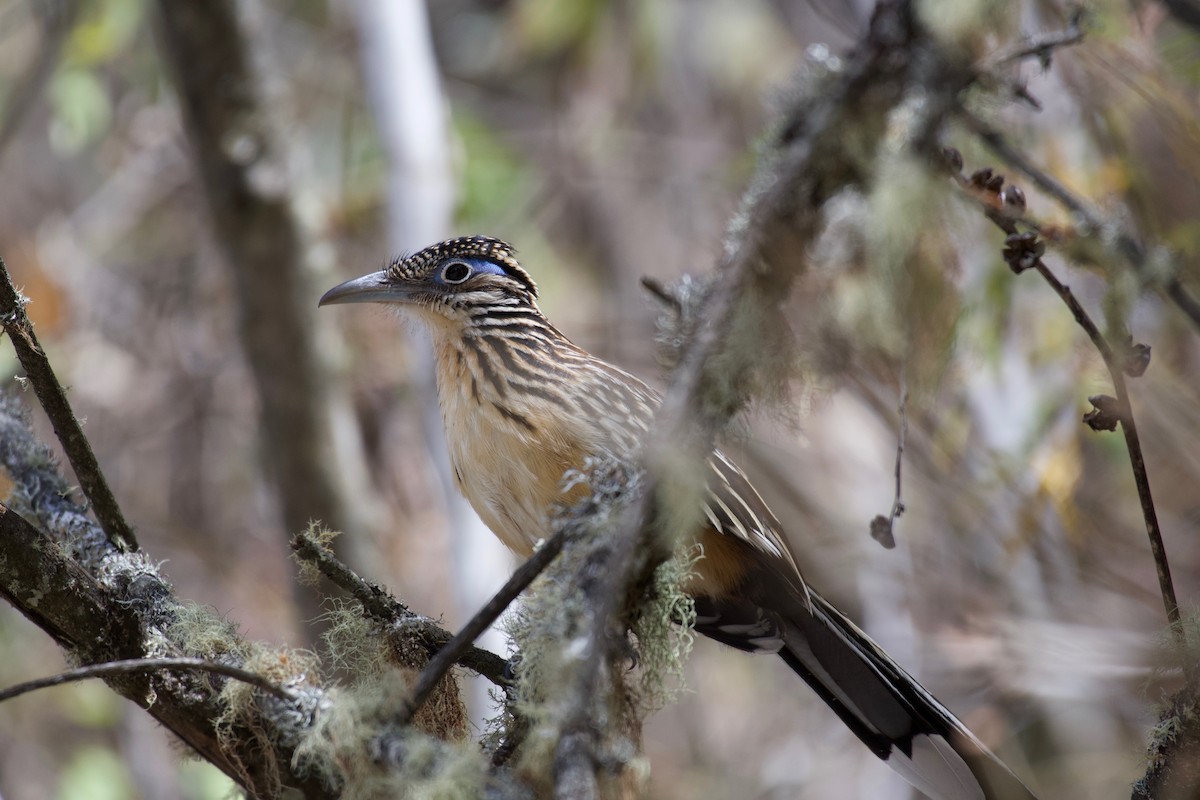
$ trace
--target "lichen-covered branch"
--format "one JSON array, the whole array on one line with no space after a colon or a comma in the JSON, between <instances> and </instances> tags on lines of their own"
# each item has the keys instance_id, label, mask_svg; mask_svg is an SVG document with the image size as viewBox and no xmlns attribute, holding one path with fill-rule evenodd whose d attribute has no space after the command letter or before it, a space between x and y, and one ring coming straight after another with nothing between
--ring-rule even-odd
<instances>
[{"instance_id":1,"label":"lichen-covered branch","mask_svg":"<svg viewBox=\"0 0 1200 800\"><path fill-rule=\"evenodd\" d=\"M703 461L719 429L750 400L754 390L770 384L770 374L781 367L769 358L780 354L761 345L787 335L780 309L818 227L823 202L865 175L885 126L886 116L914 86L914 75L928 81L919 89L940 91L939 103L948 106L961 84L938 79L946 73L941 54L923 34L908 2L879 3L867 33L825 90L795 103L785 118L775 144L732 229L727 250L660 409L644 457L646 473L642 491L623 517L591 619L579 647L585 668L579 671L555 759L557 797L600 797L594 723L589 716L592 700L623 636L618 623L631 589L644 584L652 570L669 556L694 518L670 504L698 504L701 477L688 474L688 465Z\"/></svg>"},{"instance_id":2,"label":"lichen-covered branch","mask_svg":"<svg viewBox=\"0 0 1200 800\"><path fill-rule=\"evenodd\" d=\"M1200 674L1193 663L1188 683L1167 702L1157 726L1152 730L1146 774L1133 785L1131 800L1189 800L1196 797L1200 781L1200 681L1196 677Z\"/></svg>"},{"instance_id":3,"label":"lichen-covered branch","mask_svg":"<svg viewBox=\"0 0 1200 800\"><path fill-rule=\"evenodd\" d=\"M51 636L76 662L92 663L186 652L165 633L177 618L178 606L167 586L139 553L116 556L106 566L106 582L101 582L65 555L51 540L10 509L0 505L0 595ZM336 797L336 792L316 780L291 773L288 739L295 739L296 722L311 718L320 694L308 685L301 702L277 700L258 702L244 710L238 726L253 725L263 736L244 736L218 726L230 711L222 699L224 681L212 681L202 676L156 671L108 677L109 686L137 704L206 759L243 786L252 797L277 797L280 785L293 786L308 798ZM231 636L226 645L231 650L244 643ZM278 750L263 751L263 741L274 743Z\"/></svg>"},{"instance_id":4,"label":"lichen-covered branch","mask_svg":"<svg viewBox=\"0 0 1200 800\"><path fill-rule=\"evenodd\" d=\"M467 638L461 633L456 637L428 617L416 613L397 600L384 588L357 575L310 531L294 537L292 545L298 559L312 565L335 585L349 593L362 607L365 612L392 629L402 629L405 636L415 637L425 645L428 655L432 658L444 652L454 654L442 657L450 662L439 669L439 679L453 663L468 668L500 687L508 685L505 677L506 659L471 644L479 634ZM514 594L492 601L502 603L498 611L485 623L485 627L512 602ZM452 640L463 636L464 642L451 648ZM558 550L552 547L543 558L547 560ZM525 581L515 592L520 592L529 581ZM489 609L483 609L478 616Z\"/></svg>"}]
</instances>

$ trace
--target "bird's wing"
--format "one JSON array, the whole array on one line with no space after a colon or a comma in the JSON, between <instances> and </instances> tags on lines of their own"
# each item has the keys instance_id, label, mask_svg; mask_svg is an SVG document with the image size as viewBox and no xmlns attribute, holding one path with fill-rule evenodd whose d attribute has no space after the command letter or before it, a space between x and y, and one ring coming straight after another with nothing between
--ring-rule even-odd
<instances>
[{"instance_id":1,"label":"bird's wing","mask_svg":"<svg viewBox=\"0 0 1200 800\"><path fill-rule=\"evenodd\" d=\"M808 590L798 566L781 532L782 526L742 471L721 450L715 450L709 458L709 464L714 476L709 482L704 511L709 523L717 533L733 536L749 545L756 551L769 557L792 582L803 595L807 596Z\"/></svg>"}]
</instances>

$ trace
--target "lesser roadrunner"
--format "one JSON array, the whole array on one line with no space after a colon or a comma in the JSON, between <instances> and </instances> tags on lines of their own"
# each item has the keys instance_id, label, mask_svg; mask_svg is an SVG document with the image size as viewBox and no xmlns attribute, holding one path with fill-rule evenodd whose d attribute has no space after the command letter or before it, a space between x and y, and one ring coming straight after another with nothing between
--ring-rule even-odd
<instances>
[{"instance_id":1,"label":"lesser roadrunner","mask_svg":"<svg viewBox=\"0 0 1200 800\"><path fill-rule=\"evenodd\" d=\"M443 242L393 262L387 269L338 285L321 297L320 304L375 302L394 304L429 329L436 352L438 393L448 446L458 485L485 523L514 553L527 558L538 541L550 535L550 507L563 501L563 474L581 468L588 456L633 457L647 433L661 397L634 376L587 353L563 336L538 309L536 284L518 263L510 246L495 238L469 237ZM697 632L747 652L777 653L871 750L923 792L939 800L1031 800L1032 794L946 709L846 617L806 585L784 539L783 528L740 469L718 450L712 453L703 527L696 535L703 553L689 588L695 599Z\"/></svg>"}]
</instances>

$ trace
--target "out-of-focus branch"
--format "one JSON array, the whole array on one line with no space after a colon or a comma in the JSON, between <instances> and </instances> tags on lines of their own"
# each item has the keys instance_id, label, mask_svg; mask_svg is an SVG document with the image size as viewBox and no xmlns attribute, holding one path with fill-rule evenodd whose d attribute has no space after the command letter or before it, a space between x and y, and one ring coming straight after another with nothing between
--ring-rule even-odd
<instances>
[{"instance_id":1,"label":"out-of-focus branch","mask_svg":"<svg viewBox=\"0 0 1200 800\"><path fill-rule=\"evenodd\" d=\"M733 325L750 320L769 328L803 262L826 199L855 182L884 129L883 120L919 75L923 91L937 93L937 105L955 95L960 84L946 79L941 58L922 37L908 2L883 2L877 6L867 34L847 59L846 67L823 92L797 105L781 127L776 157L768 161L748 199L712 289L700 311L700 321L673 376L646 447L644 489L625 514L603 576L590 623L581 642L581 664L555 756L556 797L587 798L599 796L594 749L595 729L588 713L603 671L624 639L617 624L630 593L675 547L672 532L661 529L670 512L660 506L666 488L690 479L678 473L678 464L694 463L711 449L716 432L746 403L757 365L745 354L725 350Z\"/></svg>"},{"instance_id":2,"label":"out-of-focus branch","mask_svg":"<svg viewBox=\"0 0 1200 800\"><path fill-rule=\"evenodd\" d=\"M386 157L386 228L392 252L411 252L449 236L454 222L457 187L447 101L443 92L426 3L389 0L359 0L353 4L361 49L363 74L380 145ZM422 416L421 430L429 457L428 464L437 477L451 548L451 573L457 607L464 618L486 602L493 588L503 581L511 565L506 551L460 493L444 440L437 393L433 349L422 341L415 349L410 375ZM471 684L466 698L473 717L482 721L488 704L484 686ZM485 633L483 639L496 650L504 646L500 636Z\"/></svg>"},{"instance_id":3,"label":"out-of-focus branch","mask_svg":"<svg viewBox=\"0 0 1200 800\"><path fill-rule=\"evenodd\" d=\"M1078 217L1092 233L1106 235L1097 237L1145 281L1152 285L1161 284L1160 288L1185 315L1200 332L1200 303L1182 284L1174 269L1160 279L1150 274L1146 247L1114 222L1107 220L1092 205L1073 193L1054 177L1034 165L1028 157L1010 144L1001 133L970 113L964 112L959 117L997 156L1030 179L1040 189Z\"/></svg>"},{"instance_id":4,"label":"out-of-focus branch","mask_svg":"<svg viewBox=\"0 0 1200 800\"><path fill-rule=\"evenodd\" d=\"M2 258L0 258L0 321L53 428L108 540L117 548L137 550L138 545L134 532L127 522L101 470L90 445L42 348L24 311L24 302L14 287Z\"/></svg>"},{"instance_id":5,"label":"out-of-focus branch","mask_svg":"<svg viewBox=\"0 0 1200 800\"><path fill-rule=\"evenodd\" d=\"M309 533L301 533L292 540L292 547L298 558L315 566L320 573L357 600L367 614L391 627L402 628L407 635L414 636L423 643L430 657L448 650L454 636L430 618L416 613L397 600L382 587L363 578L338 559L335 554ZM477 673L502 688L507 686L505 671L507 663L502 657L481 648L472 646L473 638L463 646L456 645L452 664L456 663Z\"/></svg>"},{"instance_id":6,"label":"out-of-focus branch","mask_svg":"<svg viewBox=\"0 0 1200 800\"><path fill-rule=\"evenodd\" d=\"M44 89L59 61L61 53L83 5L82 0L48 0L31 4L41 18L42 37L36 59L16 86L10 93L7 105L0 114L0 159Z\"/></svg>"},{"instance_id":7,"label":"out-of-focus branch","mask_svg":"<svg viewBox=\"0 0 1200 800\"><path fill-rule=\"evenodd\" d=\"M185 4L166 0L157 4L161 52L172 73L218 243L223 248L234 279L241 341L258 393L261 449L289 538L315 518L343 531L355 529L336 474L328 395L315 341L315 295L305 270L306 240L289 198L289 180L253 65L253 50L244 25L245 4L229 0ZM321 615L310 591L296 592L306 619Z\"/></svg>"},{"instance_id":8,"label":"out-of-focus branch","mask_svg":"<svg viewBox=\"0 0 1200 800\"><path fill-rule=\"evenodd\" d=\"M43 678L25 682L0 691L0 703L37 690L90 679L101 679L166 670L199 671L222 675L250 684L283 700L292 701L297 699L292 693L268 680L260 674L231 665L195 658L194 657L129 659L88 665Z\"/></svg>"},{"instance_id":9,"label":"out-of-focus branch","mask_svg":"<svg viewBox=\"0 0 1200 800\"><path fill-rule=\"evenodd\" d=\"M899 424L894 471L895 483L894 499L888 516L878 515L872 519L869 527L870 535L886 549L893 549L895 545L894 523L897 518L904 513L905 507L902 498L902 468L908 428L907 409L908 391L902 375L898 410Z\"/></svg>"},{"instance_id":10,"label":"out-of-focus branch","mask_svg":"<svg viewBox=\"0 0 1200 800\"><path fill-rule=\"evenodd\" d=\"M1062 300L1103 358L1117 397L1110 403L1102 396L1091 399L1096 409L1083 418L1094 430L1112 430L1120 424L1126 443L1167 618L1178 641L1183 642L1184 633L1180 625L1181 616L1158 520L1125 376L1140 376L1148 363L1149 349L1138 345L1122 346L1119 350L1110 343L1069 288L1058 279L1041 258L1046 247L1036 232L1021 232L1019 225L1025 206L1024 194L1016 187L1004 187L1004 179L990 169L978 170L968 179L959 172L962 160L957 151L950 151L948 160L957 183L979 203L988 219L1007 234L1004 256L1015 273L1034 268Z\"/></svg>"},{"instance_id":11,"label":"out-of-focus branch","mask_svg":"<svg viewBox=\"0 0 1200 800\"><path fill-rule=\"evenodd\" d=\"M1194 0L1162 0L1163 4L1178 21L1190 28L1196 33L1200 33L1200 5Z\"/></svg>"},{"instance_id":12,"label":"out-of-focus branch","mask_svg":"<svg viewBox=\"0 0 1200 800\"><path fill-rule=\"evenodd\" d=\"M1002 65L1030 58L1037 58L1045 69L1049 66L1052 55L1056 50L1077 44L1083 40L1084 34L1082 24L1085 12L1083 6L1076 6L1070 13L1067 25L1063 30L1032 35L1013 49L993 59L993 64Z\"/></svg>"}]
</instances>

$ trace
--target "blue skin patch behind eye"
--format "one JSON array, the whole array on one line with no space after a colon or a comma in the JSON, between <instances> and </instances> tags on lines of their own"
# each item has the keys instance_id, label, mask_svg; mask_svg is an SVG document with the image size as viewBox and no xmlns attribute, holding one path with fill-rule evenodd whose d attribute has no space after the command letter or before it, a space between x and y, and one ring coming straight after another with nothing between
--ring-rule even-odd
<instances>
[{"instance_id":1,"label":"blue skin patch behind eye","mask_svg":"<svg viewBox=\"0 0 1200 800\"><path fill-rule=\"evenodd\" d=\"M461 262L471 266L473 273L484 273L496 275L506 275L505 271L498 265L490 260L477 258L454 258L449 260L444 264L440 266L434 276L434 282L440 285L449 286L454 286L461 285L462 282L456 283L449 283L443 280L442 275L447 263Z\"/></svg>"}]
</instances>

